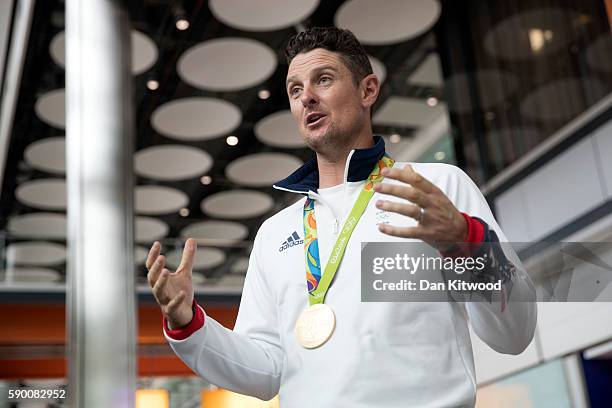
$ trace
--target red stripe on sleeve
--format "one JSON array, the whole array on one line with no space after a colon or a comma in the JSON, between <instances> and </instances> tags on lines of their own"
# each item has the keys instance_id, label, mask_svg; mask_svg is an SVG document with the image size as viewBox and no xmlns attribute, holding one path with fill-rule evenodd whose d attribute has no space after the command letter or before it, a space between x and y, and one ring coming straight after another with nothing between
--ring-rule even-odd
<instances>
[{"instance_id":1,"label":"red stripe on sleeve","mask_svg":"<svg viewBox=\"0 0 612 408\"><path fill-rule=\"evenodd\" d=\"M163 317L163 328L167 336L174 340L183 340L189 337L196 331L203 327L205 318L204 314L201 308L194 299L192 306L194 313L194 315L190 323L185 326L174 329L169 328L167 320Z\"/></svg>"},{"instance_id":2,"label":"red stripe on sleeve","mask_svg":"<svg viewBox=\"0 0 612 408\"><path fill-rule=\"evenodd\" d=\"M462 212L461 214L466 221L468 230L467 233L466 243L475 244L483 243L485 233L484 226L478 221L467 214ZM453 248L447 251L440 252L443 257L449 257L453 258L462 257L468 257L477 251L480 245L462 245L459 247Z\"/></svg>"}]
</instances>

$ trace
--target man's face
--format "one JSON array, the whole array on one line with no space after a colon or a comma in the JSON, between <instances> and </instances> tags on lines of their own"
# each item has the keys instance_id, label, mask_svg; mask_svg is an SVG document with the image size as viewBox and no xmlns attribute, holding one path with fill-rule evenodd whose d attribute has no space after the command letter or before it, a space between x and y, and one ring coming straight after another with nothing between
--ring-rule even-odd
<instances>
[{"instance_id":1,"label":"man's face","mask_svg":"<svg viewBox=\"0 0 612 408\"><path fill-rule=\"evenodd\" d=\"M287 78L287 91L290 103L291 111L297 122L300 133L310 147L317 152L325 152L338 146L345 146L355 139L363 127L368 125L369 113L367 106L363 101L361 86L355 83L351 73L338 54L324 49L315 49L306 53L299 54L290 62Z\"/></svg>"}]
</instances>

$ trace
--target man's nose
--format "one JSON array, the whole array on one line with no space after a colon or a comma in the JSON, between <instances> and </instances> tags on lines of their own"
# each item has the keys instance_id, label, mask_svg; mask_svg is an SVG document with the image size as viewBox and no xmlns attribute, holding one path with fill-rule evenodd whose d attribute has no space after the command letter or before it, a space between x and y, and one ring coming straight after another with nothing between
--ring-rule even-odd
<instances>
[{"instance_id":1,"label":"man's nose","mask_svg":"<svg viewBox=\"0 0 612 408\"><path fill-rule=\"evenodd\" d=\"M314 105L318 103L318 98L316 94L310 86L304 86L301 97L301 100L304 107Z\"/></svg>"}]
</instances>

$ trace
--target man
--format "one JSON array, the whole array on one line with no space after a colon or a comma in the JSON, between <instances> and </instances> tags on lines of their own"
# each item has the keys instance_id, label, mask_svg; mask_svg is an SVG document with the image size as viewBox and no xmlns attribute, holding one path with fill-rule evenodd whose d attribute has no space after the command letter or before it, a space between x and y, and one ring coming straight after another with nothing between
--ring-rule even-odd
<instances>
[{"instance_id":1,"label":"man","mask_svg":"<svg viewBox=\"0 0 612 408\"><path fill-rule=\"evenodd\" d=\"M360 297L360 250L362 241L405 242L424 241L449 256L459 242L473 242L476 248L503 236L478 188L460 169L450 165L393 163L385 154L383 139L372 135L370 111L379 93L379 83L361 46L351 32L334 28L312 28L293 37L285 50L289 66L286 86L292 113L308 146L317 156L274 187L306 196L265 221L256 235L234 332L224 328L193 301L191 270L196 247L193 239L187 240L180 267L174 274L165 268L159 243L154 243L147 260L149 282L164 315L164 333L175 353L200 376L220 387L268 400L279 392L282 407L439 407L474 406L476 389L468 320L479 337L500 353L520 354L533 338L536 318L535 302L512 302L513 297L535 299L534 287L524 272L516 268L505 268L504 284L513 287L509 298L477 303L443 302L363 303ZM512 265L490 251L497 264Z\"/></svg>"}]
</instances>

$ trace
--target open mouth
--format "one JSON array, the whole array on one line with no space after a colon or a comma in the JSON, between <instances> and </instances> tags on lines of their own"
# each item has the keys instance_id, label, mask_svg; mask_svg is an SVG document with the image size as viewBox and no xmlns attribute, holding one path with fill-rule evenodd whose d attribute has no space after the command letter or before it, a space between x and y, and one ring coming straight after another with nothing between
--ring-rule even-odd
<instances>
[{"instance_id":1,"label":"open mouth","mask_svg":"<svg viewBox=\"0 0 612 408\"><path fill-rule=\"evenodd\" d=\"M323 119L326 115L318 113L310 113L306 118L306 126L309 127L313 127L319 124Z\"/></svg>"}]
</instances>

